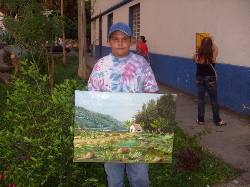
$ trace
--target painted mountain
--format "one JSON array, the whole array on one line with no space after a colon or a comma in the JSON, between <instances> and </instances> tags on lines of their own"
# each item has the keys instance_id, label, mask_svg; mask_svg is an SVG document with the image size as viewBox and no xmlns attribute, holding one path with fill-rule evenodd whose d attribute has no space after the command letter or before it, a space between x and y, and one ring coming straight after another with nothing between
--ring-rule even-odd
<instances>
[{"instance_id":1,"label":"painted mountain","mask_svg":"<svg viewBox=\"0 0 250 187\"><path fill-rule=\"evenodd\" d=\"M91 130L96 131L128 131L128 129L123 126L123 123L109 115L99 113L88 110L83 107L76 106L75 109L75 122L76 128L81 129Z\"/></svg>"}]
</instances>

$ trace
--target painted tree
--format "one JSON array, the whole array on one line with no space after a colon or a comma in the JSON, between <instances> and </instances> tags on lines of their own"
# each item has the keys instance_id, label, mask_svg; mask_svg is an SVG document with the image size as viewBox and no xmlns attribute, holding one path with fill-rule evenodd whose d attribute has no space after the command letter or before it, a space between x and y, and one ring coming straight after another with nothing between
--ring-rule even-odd
<instances>
[{"instance_id":1,"label":"painted tree","mask_svg":"<svg viewBox=\"0 0 250 187\"><path fill-rule=\"evenodd\" d=\"M154 129L151 124L158 116L159 118L158 112L156 106L156 102L154 100L150 100L148 103L144 104L143 105L141 111L140 111L136 114L134 118L135 118L135 122L141 124L142 128L148 131L153 131Z\"/></svg>"},{"instance_id":2,"label":"painted tree","mask_svg":"<svg viewBox=\"0 0 250 187\"><path fill-rule=\"evenodd\" d=\"M173 130L175 123L176 125L175 119L175 115L176 107L174 97L173 95L162 95L157 101L151 100L147 103L143 105L141 110L134 116L135 120L136 123L140 123L143 128L144 129L148 131L155 132L170 132Z\"/></svg>"},{"instance_id":3,"label":"painted tree","mask_svg":"<svg viewBox=\"0 0 250 187\"><path fill-rule=\"evenodd\" d=\"M176 103L173 95L163 95L163 97L162 95L158 101L157 99L157 103L156 105L158 112L160 116L160 117L167 118L171 123L175 123L176 106Z\"/></svg>"}]
</instances>

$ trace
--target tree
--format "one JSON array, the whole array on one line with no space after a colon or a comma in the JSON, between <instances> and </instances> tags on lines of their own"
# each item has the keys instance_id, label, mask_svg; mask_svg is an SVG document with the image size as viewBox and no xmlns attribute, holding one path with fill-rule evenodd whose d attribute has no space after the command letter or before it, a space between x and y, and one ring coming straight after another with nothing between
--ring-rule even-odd
<instances>
[{"instance_id":1,"label":"tree","mask_svg":"<svg viewBox=\"0 0 250 187\"><path fill-rule=\"evenodd\" d=\"M65 42L65 37L64 24L62 24L62 40L63 54L63 58L62 62L65 66L66 64L66 57ZM61 0L61 16L64 17L64 0Z\"/></svg>"},{"instance_id":2,"label":"tree","mask_svg":"<svg viewBox=\"0 0 250 187\"><path fill-rule=\"evenodd\" d=\"M1 93L0 105L5 107L0 112L0 176L0 186L8 186L9 183L15 183L17 187L56 186L87 186L83 184L87 177L83 174L88 173L85 166L79 166L73 162L73 149L74 101L74 90L79 88L76 81L68 80L61 84L56 86L53 92L48 91L47 86L48 76L41 74L37 65L26 61L22 61L22 67L19 78L8 87L8 92L0 85L0 95Z\"/></svg>"},{"instance_id":3,"label":"tree","mask_svg":"<svg viewBox=\"0 0 250 187\"><path fill-rule=\"evenodd\" d=\"M83 0L78 0L78 33L79 51L79 61L78 76L86 80L88 79L88 74L86 62L86 56L87 52L86 47L86 24L85 7L85 1Z\"/></svg>"},{"instance_id":4,"label":"tree","mask_svg":"<svg viewBox=\"0 0 250 187\"><path fill-rule=\"evenodd\" d=\"M1 13L2 11L5 15L15 17L17 15L18 15L22 14L24 7L28 4L27 0L14 0L10 1L6 0L0 0L0 7Z\"/></svg>"},{"instance_id":5,"label":"tree","mask_svg":"<svg viewBox=\"0 0 250 187\"><path fill-rule=\"evenodd\" d=\"M54 85L54 77L55 67L54 60L52 54L52 46L55 38L61 35L61 28L63 24L63 21L61 17L57 12L50 9L51 3L52 2L48 1L43 2L34 0L19 0L12 1L8 5L4 0L0 0L0 5L4 8L5 12L11 12L10 8L11 9L15 10L15 16L11 15L4 18L4 23L7 30L14 38L17 45L21 46L23 48L28 52L30 56L33 61L39 64L39 65L43 70L47 63L47 65L50 76L50 85L52 89ZM48 52L47 46L50 46L50 52Z\"/></svg>"}]
</instances>

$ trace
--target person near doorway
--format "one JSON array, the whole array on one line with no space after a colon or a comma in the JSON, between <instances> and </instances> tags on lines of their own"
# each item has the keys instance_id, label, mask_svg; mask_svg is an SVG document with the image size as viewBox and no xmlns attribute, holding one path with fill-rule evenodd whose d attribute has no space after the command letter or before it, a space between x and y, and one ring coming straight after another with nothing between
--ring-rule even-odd
<instances>
[{"instance_id":1,"label":"person near doorway","mask_svg":"<svg viewBox=\"0 0 250 187\"><path fill-rule=\"evenodd\" d=\"M145 38L145 36L140 36L137 43L136 48L137 55L138 54L142 56L146 59L149 64L150 62L148 50L148 47L146 43L147 41Z\"/></svg>"}]
</instances>

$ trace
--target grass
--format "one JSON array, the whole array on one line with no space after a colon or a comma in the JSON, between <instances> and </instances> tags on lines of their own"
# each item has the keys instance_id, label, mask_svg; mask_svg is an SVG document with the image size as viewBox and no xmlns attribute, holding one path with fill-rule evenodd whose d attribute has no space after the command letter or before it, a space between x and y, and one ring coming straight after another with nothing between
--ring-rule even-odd
<instances>
[{"instance_id":1,"label":"grass","mask_svg":"<svg viewBox=\"0 0 250 187\"><path fill-rule=\"evenodd\" d=\"M180 128L176 127L174 131L173 156L171 164L150 164L150 169L149 173L150 177L150 186L157 187L161 186L164 187L166 186L171 187L204 187L208 185L210 186L217 184L225 183L230 180L234 178L240 174L240 172L226 164L220 159L214 156L206 150L201 147L198 141L198 137L190 137L186 136ZM106 178L104 169L102 163L75 163L76 169L75 173L84 173L84 181L87 186L106 186ZM77 57L72 57L68 58L68 64L65 66L62 65L59 57L57 57L56 70L56 83L59 84L65 79L75 79L84 85L87 81L80 80L77 76L78 62ZM186 157L181 157L183 151L187 148L192 148L190 149L201 151L199 156L200 160L193 168L189 169L184 169L183 164L188 165L189 161L195 157L196 151ZM0 98L3 98L6 93L5 90L6 87L0 83ZM0 101L1 107L4 107L2 101ZM128 186L128 182L126 182L126 186Z\"/></svg>"},{"instance_id":2,"label":"grass","mask_svg":"<svg viewBox=\"0 0 250 187\"><path fill-rule=\"evenodd\" d=\"M186 136L180 128L176 127L175 132L174 142L173 149L173 160L172 164L154 164L150 165L150 177L152 186L182 186L189 187L198 186L202 187L202 186L218 184L225 182L233 178L239 174L239 172L233 168L227 165L221 160L217 158L201 147L196 139L191 137ZM185 170L180 168L180 164L179 155L186 147L190 147L195 150L201 150L201 160L197 166L191 170ZM184 161L188 162L189 160Z\"/></svg>"},{"instance_id":3,"label":"grass","mask_svg":"<svg viewBox=\"0 0 250 187\"><path fill-rule=\"evenodd\" d=\"M77 133L75 129L75 135L78 134L74 140L74 161L87 162L101 162L105 161L120 162L127 162L131 163L136 162L159 163L171 163L172 159L173 134L164 134L164 135L149 133L140 133L118 132L87 131L80 131L80 129Z\"/></svg>"},{"instance_id":4,"label":"grass","mask_svg":"<svg viewBox=\"0 0 250 187\"><path fill-rule=\"evenodd\" d=\"M67 62L66 66L62 65L62 61L60 55L59 57L58 55L54 57L56 63L55 68L55 83L58 84L62 83L64 79L75 79L79 81L80 81L80 78L78 76L78 57L76 56L71 56L67 57Z\"/></svg>"}]
</instances>

